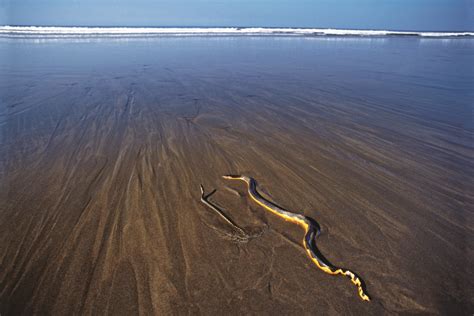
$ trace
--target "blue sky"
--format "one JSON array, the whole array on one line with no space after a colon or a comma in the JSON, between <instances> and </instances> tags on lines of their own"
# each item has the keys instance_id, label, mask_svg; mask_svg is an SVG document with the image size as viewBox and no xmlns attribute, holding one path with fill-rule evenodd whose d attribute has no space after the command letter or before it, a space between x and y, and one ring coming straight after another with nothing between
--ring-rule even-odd
<instances>
[{"instance_id":1,"label":"blue sky","mask_svg":"<svg viewBox=\"0 0 474 316\"><path fill-rule=\"evenodd\" d=\"M0 0L0 24L21 25L64 25L141 26L266 26L313 27L372 29L414 30L474 30L474 0L193 0L36 0Z\"/></svg>"}]
</instances>

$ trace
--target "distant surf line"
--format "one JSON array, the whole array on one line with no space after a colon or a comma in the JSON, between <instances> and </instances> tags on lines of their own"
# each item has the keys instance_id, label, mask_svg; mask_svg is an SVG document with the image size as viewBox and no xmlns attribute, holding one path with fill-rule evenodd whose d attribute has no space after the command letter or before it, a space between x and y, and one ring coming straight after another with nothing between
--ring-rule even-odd
<instances>
[{"instance_id":1,"label":"distant surf line","mask_svg":"<svg viewBox=\"0 0 474 316\"><path fill-rule=\"evenodd\" d=\"M281 28L259 27L82 27L34 26L12 26L6 25L0 27L0 36L13 37L21 37L38 36L51 37L102 36L106 37L123 36L134 36L173 35L178 36L182 35L191 36L195 35L224 36L240 35L261 36L334 36L367 37L406 36L436 38L457 38L474 37L474 32L430 32L378 30L338 29L324 28Z\"/></svg>"}]
</instances>

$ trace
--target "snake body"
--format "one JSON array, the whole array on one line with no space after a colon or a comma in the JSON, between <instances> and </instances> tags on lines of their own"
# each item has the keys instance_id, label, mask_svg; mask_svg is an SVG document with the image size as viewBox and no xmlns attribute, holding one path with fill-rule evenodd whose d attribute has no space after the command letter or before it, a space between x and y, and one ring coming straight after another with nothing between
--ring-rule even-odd
<instances>
[{"instance_id":1,"label":"snake body","mask_svg":"<svg viewBox=\"0 0 474 316\"><path fill-rule=\"evenodd\" d=\"M224 179L240 180L245 182L248 187L248 192L251 198L258 204L274 214L279 216L286 220L296 224L304 228L305 232L305 236L303 242L306 251L308 255L318 268L331 275L340 275L348 277L353 284L357 286L360 298L365 301L371 301L365 290L364 282L353 272L349 270L334 266L326 259L322 255L317 248L316 243L316 238L320 232L320 227L316 221L309 217L287 211L265 199L257 192L257 183L253 178L239 175L225 175Z\"/></svg>"}]
</instances>

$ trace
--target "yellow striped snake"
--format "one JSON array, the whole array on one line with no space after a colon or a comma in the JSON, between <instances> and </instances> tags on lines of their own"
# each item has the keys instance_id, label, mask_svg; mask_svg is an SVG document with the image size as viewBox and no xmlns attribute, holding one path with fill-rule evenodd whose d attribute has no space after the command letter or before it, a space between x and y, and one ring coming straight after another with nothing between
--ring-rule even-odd
<instances>
[{"instance_id":1,"label":"yellow striped snake","mask_svg":"<svg viewBox=\"0 0 474 316\"><path fill-rule=\"evenodd\" d=\"M222 178L244 181L248 187L248 192L250 196L254 201L267 210L283 218L287 221L297 224L305 229L305 235L303 243L307 253L311 259L317 266L321 270L329 274L347 276L358 289L358 293L361 299L365 301L371 301L365 290L364 282L353 272L333 265L326 259L322 255L317 248L315 241L320 232L320 228L317 222L311 218L298 214L292 213L283 209L267 200L260 195L257 190L257 183L253 178L239 175L227 175Z\"/></svg>"}]
</instances>

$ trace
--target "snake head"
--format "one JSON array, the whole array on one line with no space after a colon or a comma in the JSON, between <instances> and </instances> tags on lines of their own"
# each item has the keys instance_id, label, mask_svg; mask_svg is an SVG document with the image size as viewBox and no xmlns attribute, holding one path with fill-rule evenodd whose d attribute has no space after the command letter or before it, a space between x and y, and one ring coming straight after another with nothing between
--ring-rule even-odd
<instances>
[{"instance_id":1,"label":"snake head","mask_svg":"<svg viewBox=\"0 0 474 316\"><path fill-rule=\"evenodd\" d=\"M240 175L224 175L223 178L226 179L240 179L243 177Z\"/></svg>"},{"instance_id":2,"label":"snake head","mask_svg":"<svg viewBox=\"0 0 474 316\"><path fill-rule=\"evenodd\" d=\"M251 182L255 182L256 181L247 176L241 175L226 175L222 177L225 179L237 180L241 180L245 182L249 185L251 185Z\"/></svg>"}]
</instances>

